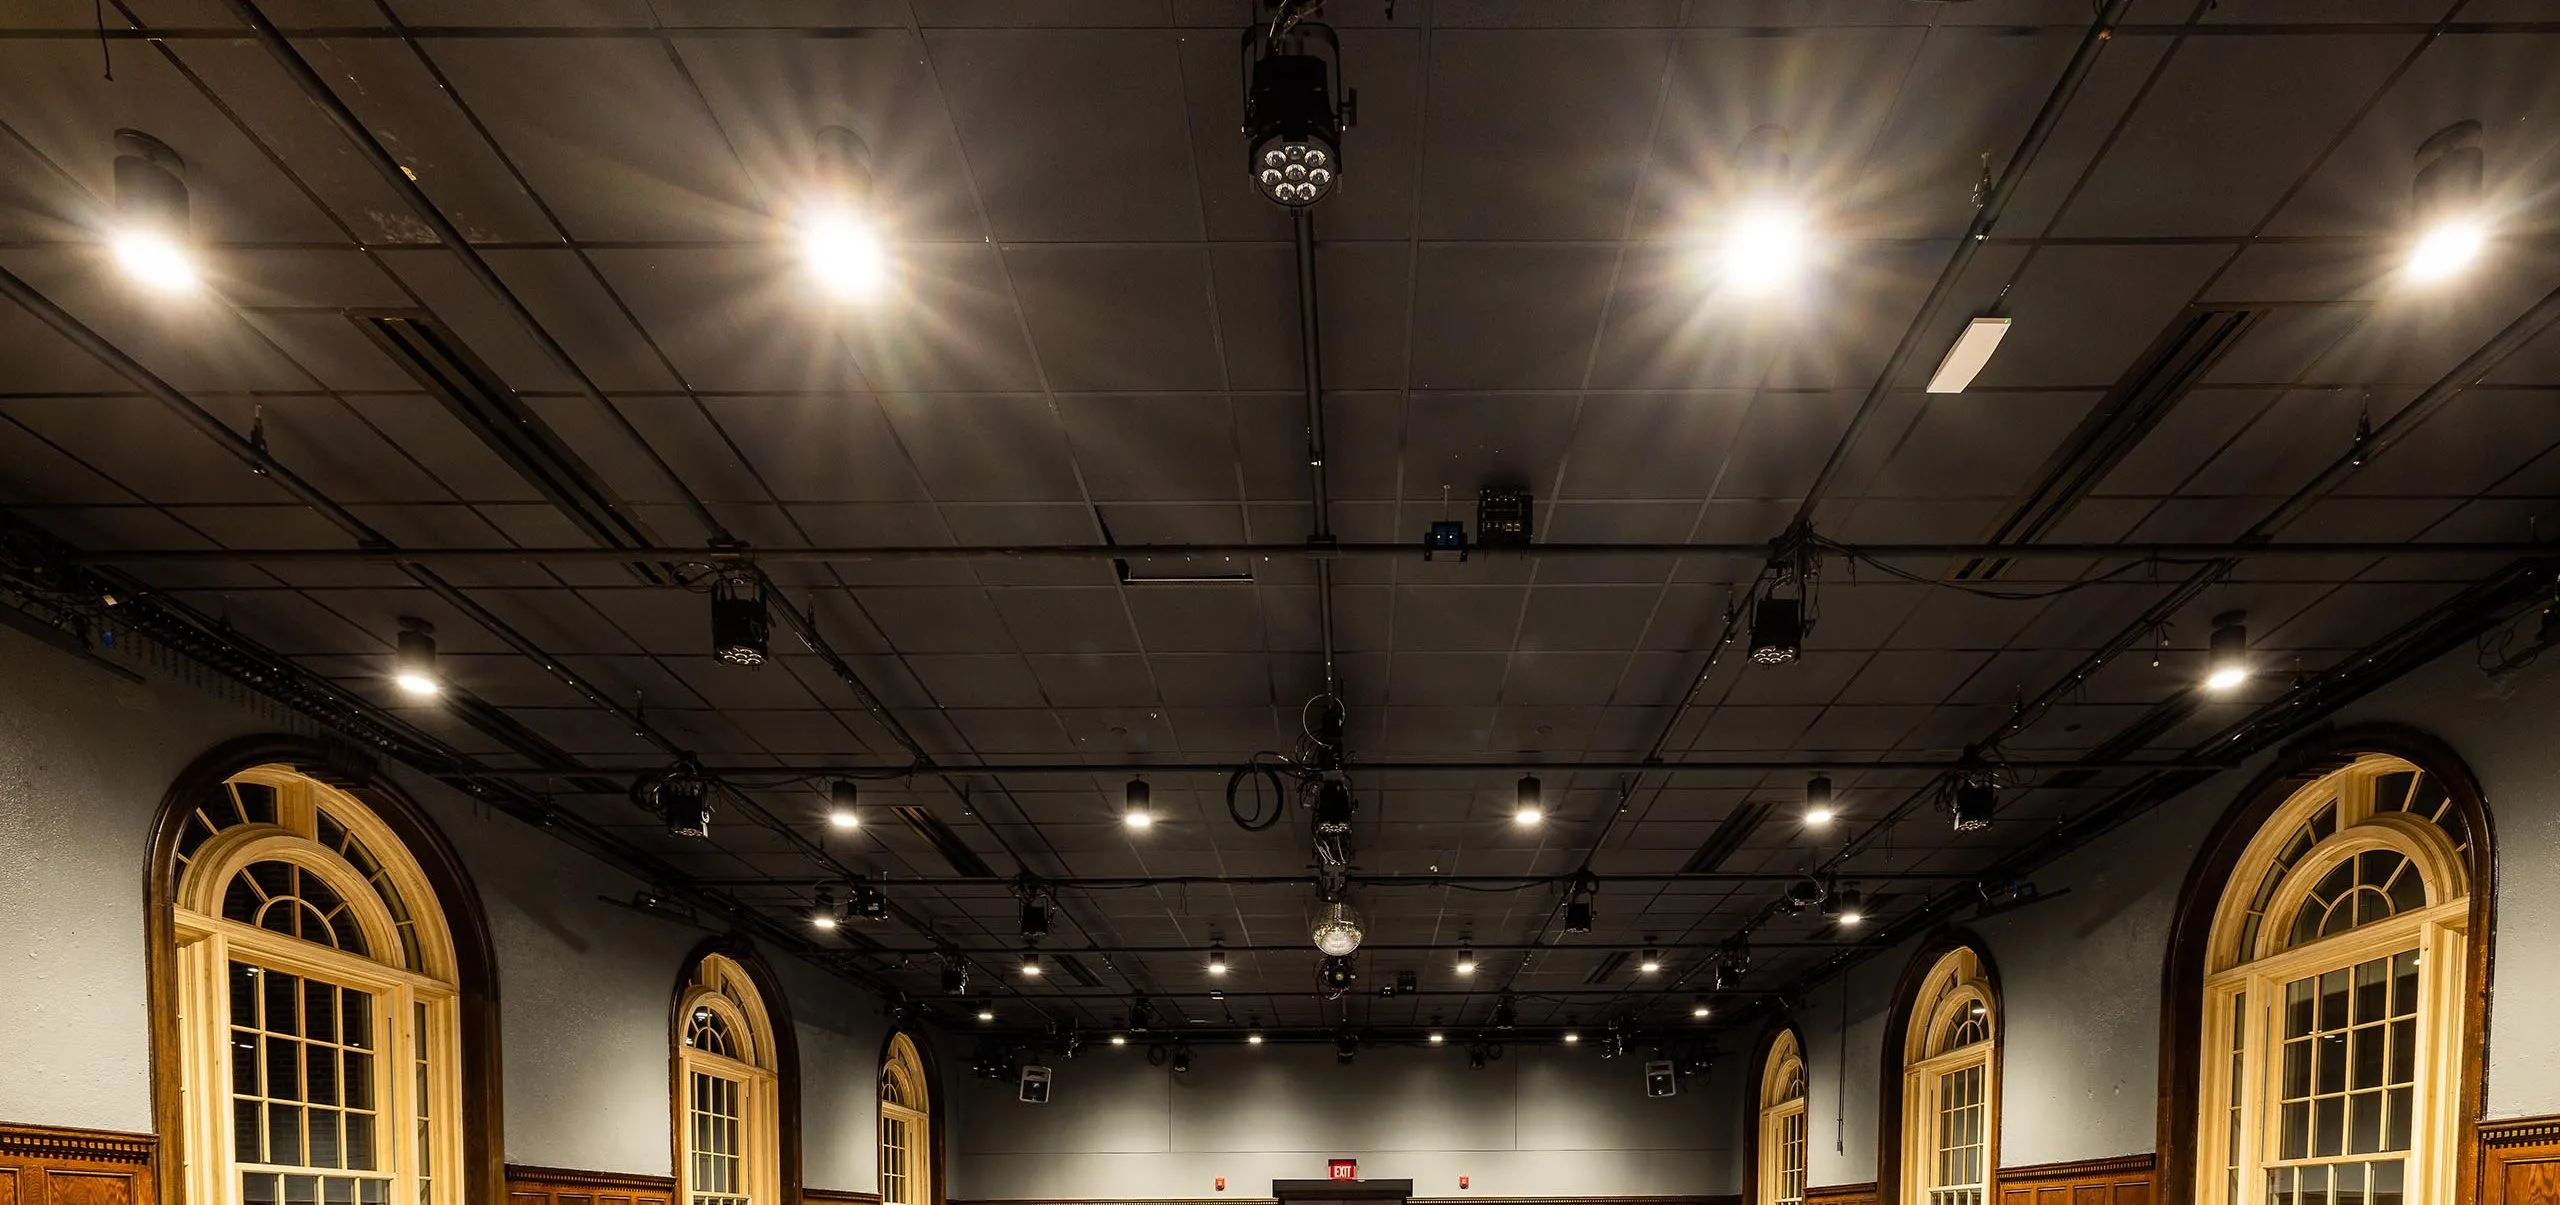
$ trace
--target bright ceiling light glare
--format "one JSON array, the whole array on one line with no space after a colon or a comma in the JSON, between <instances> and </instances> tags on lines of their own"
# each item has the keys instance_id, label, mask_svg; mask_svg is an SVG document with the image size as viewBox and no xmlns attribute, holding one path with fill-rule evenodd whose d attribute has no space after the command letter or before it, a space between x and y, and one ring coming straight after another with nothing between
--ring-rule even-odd
<instances>
[{"instance_id":1,"label":"bright ceiling light glare","mask_svg":"<svg viewBox=\"0 0 2560 1205\"><path fill-rule=\"evenodd\" d=\"M1561 1041L1565 1044L1571 1045L1579 1043L1579 1035L1577 1031L1567 1030L1561 1036Z\"/></svg>"},{"instance_id":2,"label":"bright ceiling light glare","mask_svg":"<svg viewBox=\"0 0 2560 1205\"><path fill-rule=\"evenodd\" d=\"M1654 974L1659 972L1661 968L1661 960L1659 952L1651 947L1642 951L1639 963L1639 972L1646 974Z\"/></svg>"},{"instance_id":3,"label":"bright ceiling light glare","mask_svg":"<svg viewBox=\"0 0 2560 1205\"><path fill-rule=\"evenodd\" d=\"M1222 946L1213 944L1207 962L1207 973L1212 976L1224 976L1229 972L1226 954Z\"/></svg>"},{"instance_id":4,"label":"bright ceiling light glare","mask_svg":"<svg viewBox=\"0 0 2560 1205\"><path fill-rule=\"evenodd\" d=\"M1462 948L1459 952L1454 967L1454 972L1461 977L1471 976L1475 974L1478 966L1476 958L1471 949Z\"/></svg>"},{"instance_id":5,"label":"bright ceiling light glare","mask_svg":"<svg viewBox=\"0 0 2560 1205\"><path fill-rule=\"evenodd\" d=\"M200 274L185 241L189 228L189 198L183 178L184 161L164 143L134 130L118 130L115 136L114 189L115 228L108 245L120 269L133 280L154 291L173 294L193 291L200 283Z\"/></svg>"},{"instance_id":6,"label":"bright ceiling light glare","mask_svg":"<svg viewBox=\"0 0 2560 1205\"><path fill-rule=\"evenodd\" d=\"M1694 1003L1690 1014L1693 1019L1707 1019L1712 1015L1712 1009L1710 1003L1705 998L1700 998Z\"/></svg>"},{"instance_id":7,"label":"bright ceiling light glare","mask_svg":"<svg viewBox=\"0 0 2560 1205\"><path fill-rule=\"evenodd\" d=\"M889 276L886 246L875 225L861 216L843 208L816 211L803 223L802 248L807 268L824 291L835 298L857 301L870 299L881 292Z\"/></svg>"},{"instance_id":8,"label":"bright ceiling light glare","mask_svg":"<svg viewBox=\"0 0 2560 1205\"><path fill-rule=\"evenodd\" d=\"M1927 384L1927 392L1934 394L1958 394L1965 391L1990 360L2011 326L2011 318L1980 316L1971 320L1952 346Z\"/></svg>"},{"instance_id":9,"label":"bright ceiling light glare","mask_svg":"<svg viewBox=\"0 0 2560 1205\"><path fill-rule=\"evenodd\" d=\"M1834 798L1834 785L1827 775L1816 775L1808 781L1805 793L1806 807L1803 820L1807 826L1818 828L1827 826L1835 819Z\"/></svg>"},{"instance_id":10,"label":"bright ceiling light glare","mask_svg":"<svg viewBox=\"0 0 2560 1205\"><path fill-rule=\"evenodd\" d=\"M1518 780L1515 793L1514 823L1523 826L1533 826L1541 823L1544 817L1542 783L1533 775L1527 775Z\"/></svg>"},{"instance_id":11,"label":"bright ceiling light glare","mask_svg":"<svg viewBox=\"0 0 2560 1205\"><path fill-rule=\"evenodd\" d=\"M1790 207L1764 201L1740 211L1727 230L1721 250L1721 278L1727 286L1747 294L1764 296L1779 292L1799 281L1809 260L1811 235L1804 216Z\"/></svg>"},{"instance_id":12,"label":"bright ceiling light glare","mask_svg":"<svg viewBox=\"0 0 2560 1205\"><path fill-rule=\"evenodd\" d=\"M976 1019L981 1022L992 1022L995 1018L995 1013L991 1007L981 1006L976 1012Z\"/></svg>"},{"instance_id":13,"label":"bright ceiling light glare","mask_svg":"<svg viewBox=\"0 0 2560 1205\"><path fill-rule=\"evenodd\" d=\"M2423 283L2439 282L2459 274L2475 260L2487 242L2486 225L2475 218L2448 218L2427 229L2413 245L2406 263L2406 271L2410 279Z\"/></svg>"},{"instance_id":14,"label":"bright ceiling light glare","mask_svg":"<svg viewBox=\"0 0 2560 1205\"><path fill-rule=\"evenodd\" d=\"M1247 1044L1257 1046L1263 1044L1264 1038L1262 1034L1258 1032L1252 1032L1247 1035L1246 1040Z\"/></svg>"},{"instance_id":15,"label":"bright ceiling light glare","mask_svg":"<svg viewBox=\"0 0 2560 1205\"><path fill-rule=\"evenodd\" d=\"M1154 819L1151 803L1151 786L1141 778L1132 778L1124 788L1124 807L1122 818L1125 826L1132 829L1145 829L1151 827Z\"/></svg>"},{"instance_id":16,"label":"bright ceiling light glare","mask_svg":"<svg viewBox=\"0 0 2560 1205\"><path fill-rule=\"evenodd\" d=\"M175 240L155 231L138 229L121 232L112 241L112 250L119 266L131 278L156 291L173 294L192 291L200 284L200 277L191 258Z\"/></svg>"},{"instance_id":17,"label":"bright ceiling light glare","mask_svg":"<svg viewBox=\"0 0 2560 1205\"><path fill-rule=\"evenodd\" d=\"M1129 1039L1125 1034L1115 1034L1109 1037L1109 1044L1116 1047L1127 1046Z\"/></svg>"},{"instance_id":18,"label":"bright ceiling light glare","mask_svg":"<svg viewBox=\"0 0 2560 1205\"><path fill-rule=\"evenodd\" d=\"M1445 1043L1445 1034L1439 1031L1433 1031L1428 1034L1428 1042L1433 1045L1439 1045Z\"/></svg>"},{"instance_id":19,"label":"bright ceiling light glare","mask_svg":"<svg viewBox=\"0 0 2560 1205\"><path fill-rule=\"evenodd\" d=\"M830 804L826 819L832 828L839 830L853 830L860 826L861 821L858 809L858 785L850 779L837 779L830 786Z\"/></svg>"}]
</instances>

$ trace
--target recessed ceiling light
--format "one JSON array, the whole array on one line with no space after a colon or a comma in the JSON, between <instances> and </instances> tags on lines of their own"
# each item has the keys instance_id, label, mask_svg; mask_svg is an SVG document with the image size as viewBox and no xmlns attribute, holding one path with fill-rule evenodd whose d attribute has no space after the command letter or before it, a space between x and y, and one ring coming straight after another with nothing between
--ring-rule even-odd
<instances>
[{"instance_id":1,"label":"recessed ceiling light","mask_svg":"<svg viewBox=\"0 0 2560 1205\"><path fill-rule=\"evenodd\" d=\"M1935 394L1962 393L1986 365L2007 333L2012 320L2006 317L1977 316L1970 322L1951 347L1927 385L1927 392Z\"/></svg>"}]
</instances>

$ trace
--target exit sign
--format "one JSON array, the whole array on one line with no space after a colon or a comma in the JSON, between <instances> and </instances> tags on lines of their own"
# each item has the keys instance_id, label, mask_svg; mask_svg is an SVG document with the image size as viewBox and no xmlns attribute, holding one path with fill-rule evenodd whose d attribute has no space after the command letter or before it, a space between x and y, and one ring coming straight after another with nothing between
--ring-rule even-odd
<instances>
[{"instance_id":1,"label":"exit sign","mask_svg":"<svg viewBox=\"0 0 2560 1205\"><path fill-rule=\"evenodd\" d=\"M1356 1159L1330 1159L1327 1166L1327 1176L1328 1180L1345 1181L1358 1179Z\"/></svg>"}]
</instances>

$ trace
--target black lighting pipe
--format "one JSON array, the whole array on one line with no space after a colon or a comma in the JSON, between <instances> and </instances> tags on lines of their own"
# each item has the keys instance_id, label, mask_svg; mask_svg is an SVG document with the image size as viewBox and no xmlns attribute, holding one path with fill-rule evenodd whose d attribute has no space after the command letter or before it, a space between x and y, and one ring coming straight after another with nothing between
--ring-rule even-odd
<instances>
[{"instance_id":1,"label":"black lighting pipe","mask_svg":"<svg viewBox=\"0 0 2560 1205\"><path fill-rule=\"evenodd\" d=\"M1628 760L1553 761L1346 761L1345 768L1366 773L1458 773L1532 771L1616 773L1764 773L1865 770L1943 772L1963 766L1961 759L1897 758L1867 759L1692 761ZM703 772L747 788L762 785L748 780L780 778L791 781L829 777L847 777L873 780L923 774L1031 776L1161 774L1233 774L1241 763L1230 762L952 763L906 764L710 765ZM2229 763L2218 761L2118 758L2007 759L2003 765L2022 772L2057 772L2077 770L2140 770L2221 769ZM531 778L557 777L569 772L539 768L503 768L479 772L500 777ZM652 773L663 766L584 767L575 773L594 775Z\"/></svg>"},{"instance_id":2,"label":"black lighting pipe","mask_svg":"<svg viewBox=\"0 0 2560 1205\"><path fill-rule=\"evenodd\" d=\"M2176 562L2364 557L2516 557L2548 554L2554 543L2529 541L2239 541L2218 542L2097 542L2009 544L1974 542L1907 542L1825 546L1863 559L1920 560L1994 556L2017 560L2119 560ZM623 563L637 559L708 565L737 558L735 548L668 546L610 548L574 547L352 548L189 548L80 550L70 555L72 564L403 564L465 565ZM1280 559L1406 558L1420 555L1418 543L1331 543L1261 543L758 547L752 559L764 563L996 560L1116 560L1136 558L1233 557ZM1552 558L1659 556L1766 558L1767 543L1693 542L1544 542L1488 555ZM2386 422L2374 439L2399 438L2407 430ZM2544 307L2560 318L2560 293L2554 293Z\"/></svg>"},{"instance_id":3,"label":"black lighting pipe","mask_svg":"<svg viewBox=\"0 0 2560 1205\"><path fill-rule=\"evenodd\" d=\"M1328 548L1336 544L1330 526L1326 441L1322 394L1318 289L1311 209L1304 206L1291 209L1301 334L1303 387L1306 407L1307 445L1311 490L1312 529L1307 544L1312 548ZM1320 559L1315 567L1325 694L1337 695L1336 641L1332 608L1330 563Z\"/></svg>"},{"instance_id":4,"label":"black lighting pipe","mask_svg":"<svg viewBox=\"0 0 2560 1205\"><path fill-rule=\"evenodd\" d=\"M229 6L294 83L348 140L367 163L437 235L441 245L458 259L468 274L490 294L543 352L641 451L670 483L698 522L716 539L730 539L727 529L566 350L502 280L465 235L433 201L358 116L344 102L252 0L229 0Z\"/></svg>"},{"instance_id":5,"label":"black lighting pipe","mask_svg":"<svg viewBox=\"0 0 2560 1205\"><path fill-rule=\"evenodd\" d=\"M2132 0L2105 0L2062 73L2033 117L2017 149L1997 177L1961 240L1806 492L1789 527L1806 528L1864 424L1902 378L1909 361L2003 213L2007 204L2048 141L2065 109L2084 82Z\"/></svg>"},{"instance_id":6,"label":"black lighting pipe","mask_svg":"<svg viewBox=\"0 0 2560 1205\"><path fill-rule=\"evenodd\" d=\"M1252 886L1296 886L1312 881L1312 873L1249 875L1071 876L1041 879L1042 885L1065 890L1107 890L1161 887ZM1350 885L1370 887L1533 887L1566 884L1578 876L1354 874L1347 877ZM1700 872L1593 874L1584 877L1593 884L1796 883L1807 877L1802 871ZM863 882L885 888L950 890L973 889L1002 894L1014 892L1015 885L1003 879L960 876L874 877ZM842 877L749 876L696 878L697 883L726 888L804 889L845 882ZM1859 881L1974 882L1983 878L1980 872L1924 871L1859 871L1852 876ZM1624 945L1574 942L1566 945L1580 949L1684 948L1654 943ZM1473 950L1534 949L1554 948L1554 943L1506 945L1480 942L1467 945ZM1272 946L1227 945L1229 952L1257 949L1303 951L1309 948L1302 942ZM1360 949L1438 949L1450 946L1377 946L1364 943ZM1199 951L1200 946L1176 946L1152 952ZM1115 952L1118 948L1094 947L1090 952ZM1722 948L1720 944L1696 948Z\"/></svg>"}]
</instances>

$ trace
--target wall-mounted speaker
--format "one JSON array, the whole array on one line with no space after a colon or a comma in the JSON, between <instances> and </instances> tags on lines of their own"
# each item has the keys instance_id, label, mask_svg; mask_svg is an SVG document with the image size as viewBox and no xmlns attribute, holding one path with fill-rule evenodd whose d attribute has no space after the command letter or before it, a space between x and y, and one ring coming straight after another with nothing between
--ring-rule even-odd
<instances>
[{"instance_id":1,"label":"wall-mounted speaker","mask_svg":"<svg viewBox=\"0 0 2560 1205\"><path fill-rule=\"evenodd\" d=\"M1644 1067L1646 1091L1648 1096L1657 1098L1675 1096L1678 1090L1678 1080L1675 1063L1669 1060L1653 1060L1645 1063Z\"/></svg>"},{"instance_id":2,"label":"wall-mounted speaker","mask_svg":"<svg viewBox=\"0 0 2560 1205\"><path fill-rule=\"evenodd\" d=\"M1047 1104L1051 1098L1052 1069L1044 1065L1032 1064L1021 1067L1018 1083L1018 1101L1031 1104Z\"/></svg>"}]
</instances>

